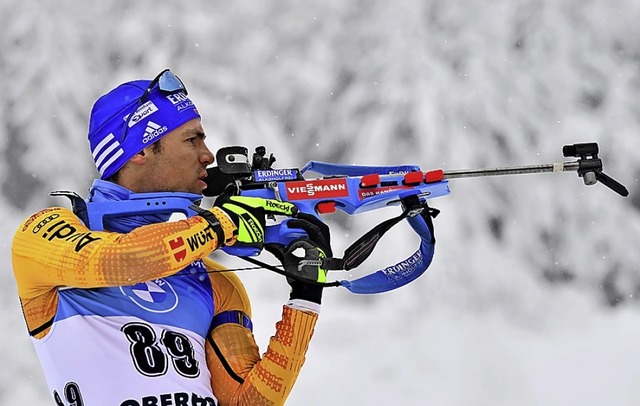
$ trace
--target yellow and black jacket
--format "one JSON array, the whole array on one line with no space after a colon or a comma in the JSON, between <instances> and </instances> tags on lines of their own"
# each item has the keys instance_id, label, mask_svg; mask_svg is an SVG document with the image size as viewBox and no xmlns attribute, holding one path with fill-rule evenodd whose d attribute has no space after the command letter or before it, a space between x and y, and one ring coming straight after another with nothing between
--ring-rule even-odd
<instances>
[{"instance_id":1,"label":"yellow and black jacket","mask_svg":"<svg viewBox=\"0 0 640 406\"><path fill-rule=\"evenodd\" d=\"M58 404L112 405L131 406L147 404L224 405L280 405L284 403L300 371L318 315L284 306L282 317L262 358L251 331L251 308L245 289L236 275L206 257L221 245L215 233L208 232L209 223L199 216L177 221L144 225L126 233L92 231L72 212L64 208L48 208L32 215L19 226L12 244L13 267L26 324L41 362L51 394ZM215 207L213 212L220 221L226 238L231 238L235 226Z\"/></svg>"}]
</instances>

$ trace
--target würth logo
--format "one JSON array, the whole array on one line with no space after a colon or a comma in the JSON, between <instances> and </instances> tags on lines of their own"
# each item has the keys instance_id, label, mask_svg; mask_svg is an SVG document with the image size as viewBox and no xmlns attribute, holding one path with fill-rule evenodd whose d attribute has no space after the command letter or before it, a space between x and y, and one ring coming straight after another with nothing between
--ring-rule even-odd
<instances>
[{"instance_id":1,"label":"w\u00fcrth logo","mask_svg":"<svg viewBox=\"0 0 640 406\"><path fill-rule=\"evenodd\" d=\"M154 122L148 120L143 140L144 144L151 142L157 137L161 135L169 129L165 126L161 126Z\"/></svg>"},{"instance_id":2,"label":"w\u00fcrth logo","mask_svg":"<svg viewBox=\"0 0 640 406\"><path fill-rule=\"evenodd\" d=\"M171 251L176 262L182 262L186 258L187 254L185 243L183 237L179 236L175 238L167 241L167 242Z\"/></svg>"}]
</instances>

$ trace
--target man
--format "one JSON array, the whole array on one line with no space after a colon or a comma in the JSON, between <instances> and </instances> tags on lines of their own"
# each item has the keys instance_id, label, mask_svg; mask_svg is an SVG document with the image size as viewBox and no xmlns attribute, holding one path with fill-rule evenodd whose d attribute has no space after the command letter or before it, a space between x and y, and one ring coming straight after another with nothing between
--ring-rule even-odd
<instances>
[{"instance_id":1,"label":"man","mask_svg":"<svg viewBox=\"0 0 640 406\"><path fill-rule=\"evenodd\" d=\"M31 215L18 228L12 246L12 260L23 312L52 396L57 405L185 406L190 405L283 405L302 367L319 311L322 288L313 283L324 279L326 271L310 265L301 268L302 281L289 279L292 294L264 356L260 357L252 332L251 307L245 290L237 277L206 257L213 251L224 246L248 246L262 248L266 214L296 217L297 209L290 203L271 204L263 199L223 196L208 210L194 207L206 185L207 168L215 159L206 145L200 116L181 81L167 69L153 80L126 82L98 99L92 110L88 135L94 161L101 176L92 185L87 202L75 197L73 212L56 206ZM330 255L328 228L317 220L297 218L289 222L309 232L312 241L297 241L284 251L285 268L297 273L299 260L292 251L304 247L309 259ZM157 209L170 198L199 213L184 220L168 221L171 213Z\"/></svg>"}]
</instances>

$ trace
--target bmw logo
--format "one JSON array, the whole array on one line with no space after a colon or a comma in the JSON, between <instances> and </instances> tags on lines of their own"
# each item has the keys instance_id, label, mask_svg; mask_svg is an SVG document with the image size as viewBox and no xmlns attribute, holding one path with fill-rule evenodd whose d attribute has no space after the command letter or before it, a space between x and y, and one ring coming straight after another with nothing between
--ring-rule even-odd
<instances>
[{"instance_id":1,"label":"bmw logo","mask_svg":"<svg viewBox=\"0 0 640 406\"><path fill-rule=\"evenodd\" d=\"M155 279L157 280L144 282L129 286L121 286L120 289L123 295L127 296L135 304L145 310L155 313L165 313L174 310L178 303L178 297L174 289L169 282L163 279Z\"/></svg>"}]
</instances>

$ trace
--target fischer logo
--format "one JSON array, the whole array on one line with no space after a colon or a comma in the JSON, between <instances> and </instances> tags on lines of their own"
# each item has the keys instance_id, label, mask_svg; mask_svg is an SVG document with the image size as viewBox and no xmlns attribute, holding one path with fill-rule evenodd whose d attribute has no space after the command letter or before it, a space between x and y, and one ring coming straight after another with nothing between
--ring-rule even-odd
<instances>
[{"instance_id":1,"label":"fischer logo","mask_svg":"<svg viewBox=\"0 0 640 406\"><path fill-rule=\"evenodd\" d=\"M346 180L344 179L323 179L319 180L287 182L286 186L287 194L289 200L297 200L323 198L330 198L345 197L349 195Z\"/></svg>"},{"instance_id":2,"label":"fischer logo","mask_svg":"<svg viewBox=\"0 0 640 406\"><path fill-rule=\"evenodd\" d=\"M145 130L145 136L142 141L145 144L153 140L167 131L169 129L165 126L161 126L152 121L148 121L147 126Z\"/></svg>"},{"instance_id":3,"label":"fischer logo","mask_svg":"<svg viewBox=\"0 0 640 406\"><path fill-rule=\"evenodd\" d=\"M133 114L128 122L128 127L130 128L136 124L141 120L146 117L158 111L158 109L152 101L148 101L138 108Z\"/></svg>"}]
</instances>

